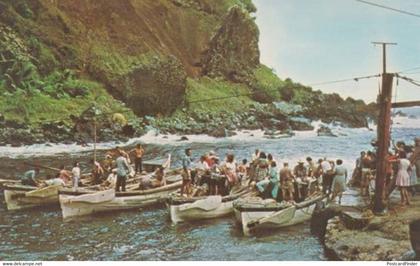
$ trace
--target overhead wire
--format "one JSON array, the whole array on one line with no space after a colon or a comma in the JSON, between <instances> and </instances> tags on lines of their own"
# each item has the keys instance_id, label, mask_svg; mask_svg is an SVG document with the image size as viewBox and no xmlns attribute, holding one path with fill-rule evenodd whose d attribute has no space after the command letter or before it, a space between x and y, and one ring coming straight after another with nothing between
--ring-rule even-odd
<instances>
[{"instance_id":1,"label":"overhead wire","mask_svg":"<svg viewBox=\"0 0 420 266\"><path fill-rule=\"evenodd\" d=\"M400 9L395 8L381 4L376 3L374 2L363 0L355 0L355 1L369 5L385 9L396 12L411 16L415 17L420 18L420 14L418 14L408 11Z\"/></svg>"},{"instance_id":2,"label":"overhead wire","mask_svg":"<svg viewBox=\"0 0 420 266\"><path fill-rule=\"evenodd\" d=\"M396 74L397 77L406 81L416 86L420 87L420 81L418 81L408 77L399 75L400 74Z\"/></svg>"}]
</instances>

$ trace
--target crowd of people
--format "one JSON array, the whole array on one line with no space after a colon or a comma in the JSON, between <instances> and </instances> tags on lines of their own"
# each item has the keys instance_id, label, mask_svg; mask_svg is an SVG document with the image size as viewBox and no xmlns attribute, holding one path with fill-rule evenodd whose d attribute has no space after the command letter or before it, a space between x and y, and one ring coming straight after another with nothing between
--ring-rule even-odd
<instances>
[{"instance_id":1,"label":"crowd of people","mask_svg":"<svg viewBox=\"0 0 420 266\"><path fill-rule=\"evenodd\" d=\"M393 152L389 152L386 158L386 175L385 184L388 191L391 192L395 186L399 188L401 197L401 205L410 205L410 194L414 195L416 191L415 187L417 184L417 178L420 177L420 138L415 138L415 143L414 147L409 145L402 141L397 142L393 147ZM359 186L363 196L369 196L369 193L373 188L376 175L376 164L377 166L376 152L372 151L362 151L356 161L355 169L353 173L351 184L355 186Z\"/></svg>"},{"instance_id":2,"label":"crowd of people","mask_svg":"<svg viewBox=\"0 0 420 266\"><path fill-rule=\"evenodd\" d=\"M313 161L311 157L307 157L305 161L300 160L293 168L289 168L289 163L285 161L279 170L277 161L271 155L257 149L252 155L249 163L247 158L237 163L234 155L230 153L226 154L225 158L221 161L214 151L201 155L199 161L195 163L193 162L191 149L186 149L182 160L183 176L183 182L180 194L189 197L193 196L216 195L226 195L235 186L239 184L255 187L263 198L274 198L279 201L302 201L312 192L310 184L313 184L312 188L323 191L324 193L331 194L331 201L338 197L340 203L343 192L346 190L347 170L343 165L343 161L339 159L335 161L325 159L319 159L317 163Z\"/></svg>"},{"instance_id":3,"label":"crowd of people","mask_svg":"<svg viewBox=\"0 0 420 266\"><path fill-rule=\"evenodd\" d=\"M182 158L182 181L181 194L186 196L227 195L236 185L250 186L256 189L262 197L275 199L279 201L296 202L304 200L307 196L315 191L321 191L325 194L330 195L330 200L334 200L338 197L339 204L346 189L347 177L347 171L341 159L333 160L321 158L316 161L309 157L304 160L300 160L291 168L288 162L279 163L274 159L273 155L257 149L251 156L250 160L246 159L237 162L234 154L228 153L222 161L213 150L200 156L199 160L194 161L192 157L192 150L187 148ZM127 152L118 147L106 153L105 158L102 162L91 160L92 169L91 174L94 184L107 187L114 187L117 192L126 190L127 177L143 172L142 159L145 153L144 149L139 143L135 148ZM394 145L394 152L387 154L386 185L389 189L396 185L401 191L401 205L410 204L410 194L415 193L414 187L420 174L420 138L416 138L414 147L407 145L403 142L399 142ZM58 169L57 174L44 180L38 178L40 171L39 167L28 171L22 176L22 184L41 187L51 185L60 185L71 186L76 190L81 182L81 170L80 163L75 161L70 172L63 166ZM357 159L355 168L350 185L359 186L362 196L368 196L376 173L376 151L363 151ZM166 184L164 167L158 167L152 175L146 175L141 178L139 188L146 189L162 186ZM131 156L134 162L134 169L131 165Z\"/></svg>"},{"instance_id":4,"label":"crowd of people","mask_svg":"<svg viewBox=\"0 0 420 266\"><path fill-rule=\"evenodd\" d=\"M91 160L92 169L90 173L87 174L91 176L90 183L92 185L99 185L105 187L115 187L116 191L126 191L126 182L128 177L143 172L142 162L142 158L144 154L144 148L139 143L134 149L128 152L124 151L122 148L118 147L106 153L105 158L102 162L95 160ZM67 170L64 165L59 168L54 176L47 175L45 179L39 178L40 169L39 167L25 172L21 177L22 184L31 186L42 187L54 185L71 186L76 190L81 182L81 171L80 162L74 162L71 170ZM141 184L142 187L153 186L159 186L164 184L163 175L163 169L159 168L156 171L150 179L145 178ZM131 161L130 154L133 154L134 160L134 168L130 165Z\"/></svg>"}]
</instances>

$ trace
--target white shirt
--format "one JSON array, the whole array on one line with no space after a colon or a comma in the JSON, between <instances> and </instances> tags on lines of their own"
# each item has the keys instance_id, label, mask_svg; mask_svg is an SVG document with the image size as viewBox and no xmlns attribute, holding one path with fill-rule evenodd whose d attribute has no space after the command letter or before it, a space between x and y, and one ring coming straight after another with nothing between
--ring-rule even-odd
<instances>
[{"instance_id":1,"label":"white shirt","mask_svg":"<svg viewBox=\"0 0 420 266\"><path fill-rule=\"evenodd\" d=\"M80 171L81 173L80 167L73 167L71 172L72 172L73 177L80 178Z\"/></svg>"},{"instance_id":2,"label":"white shirt","mask_svg":"<svg viewBox=\"0 0 420 266\"><path fill-rule=\"evenodd\" d=\"M227 169L232 171L236 171L236 163L234 162L231 163L227 162L226 161L225 165Z\"/></svg>"},{"instance_id":3,"label":"white shirt","mask_svg":"<svg viewBox=\"0 0 420 266\"><path fill-rule=\"evenodd\" d=\"M329 162L325 160L321 163L321 166L323 170L324 174L325 173L328 171L332 170L332 168L330 162Z\"/></svg>"},{"instance_id":4,"label":"white shirt","mask_svg":"<svg viewBox=\"0 0 420 266\"><path fill-rule=\"evenodd\" d=\"M63 186L65 185L64 181L60 178L54 178L52 179L46 180L45 183L49 186L59 185Z\"/></svg>"},{"instance_id":5,"label":"white shirt","mask_svg":"<svg viewBox=\"0 0 420 266\"><path fill-rule=\"evenodd\" d=\"M209 170L210 168L207 162L205 161L201 162L200 161L197 165L197 168L203 170Z\"/></svg>"}]
</instances>

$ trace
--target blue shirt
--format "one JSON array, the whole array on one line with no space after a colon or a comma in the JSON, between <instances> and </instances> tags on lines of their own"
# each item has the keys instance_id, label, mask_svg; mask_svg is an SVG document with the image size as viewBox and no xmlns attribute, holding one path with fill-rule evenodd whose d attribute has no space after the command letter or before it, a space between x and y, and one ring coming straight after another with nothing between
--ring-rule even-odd
<instances>
[{"instance_id":1,"label":"blue shirt","mask_svg":"<svg viewBox=\"0 0 420 266\"><path fill-rule=\"evenodd\" d=\"M187 155L185 155L182 160L182 165L183 169L189 169L191 166L192 160L191 162L191 157Z\"/></svg>"},{"instance_id":2,"label":"blue shirt","mask_svg":"<svg viewBox=\"0 0 420 266\"><path fill-rule=\"evenodd\" d=\"M127 175L129 170L129 166L127 161L125 157L121 156L120 156L116 159L117 171L117 175L119 176L123 176L123 177Z\"/></svg>"}]
</instances>

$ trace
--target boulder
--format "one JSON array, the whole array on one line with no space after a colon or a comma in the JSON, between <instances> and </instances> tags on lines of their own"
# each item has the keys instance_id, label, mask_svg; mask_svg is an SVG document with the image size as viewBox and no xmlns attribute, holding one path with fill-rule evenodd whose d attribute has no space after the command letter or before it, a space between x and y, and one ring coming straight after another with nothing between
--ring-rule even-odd
<instances>
[{"instance_id":1,"label":"boulder","mask_svg":"<svg viewBox=\"0 0 420 266\"><path fill-rule=\"evenodd\" d=\"M300 116L298 117L290 117L289 119L289 123L291 127L293 130L302 131L313 130L314 128L311 124L311 120Z\"/></svg>"},{"instance_id":2,"label":"boulder","mask_svg":"<svg viewBox=\"0 0 420 266\"><path fill-rule=\"evenodd\" d=\"M336 137L338 136L334 134L331 130L331 129L325 126L321 126L317 131L317 135L320 136Z\"/></svg>"},{"instance_id":3,"label":"boulder","mask_svg":"<svg viewBox=\"0 0 420 266\"><path fill-rule=\"evenodd\" d=\"M305 109L300 105L294 104L283 101L279 101L281 102L274 102L273 104L278 111L286 115L291 115L296 114L303 111Z\"/></svg>"},{"instance_id":4,"label":"boulder","mask_svg":"<svg viewBox=\"0 0 420 266\"><path fill-rule=\"evenodd\" d=\"M220 128L215 128L215 129L208 132L208 135L211 136L218 138L227 137L231 136L236 135L236 132L232 131L222 127L218 127Z\"/></svg>"},{"instance_id":5,"label":"boulder","mask_svg":"<svg viewBox=\"0 0 420 266\"><path fill-rule=\"evenodd\" d=\"M182 137L177 141L188 141L189 140L188 137L184 136L180 136Z\"/></svg>"},{"instance_id":6,"label":"boulder","mask_svg":"<svg viewBox=\"0 0 420 266\"><path fill-rule=\"evenodd\" d=\"M167 115L173 112L176 108L180 106L184 100L186 85L186 72L180 61L175 56L154 56L148 62L140 63L132 68L129 72L123 75L117 80L110 81L110 86L109 91L115 97L125 102L137 115L141 116L153 114L158 114Z\"/></svg>"}]
</instances>

